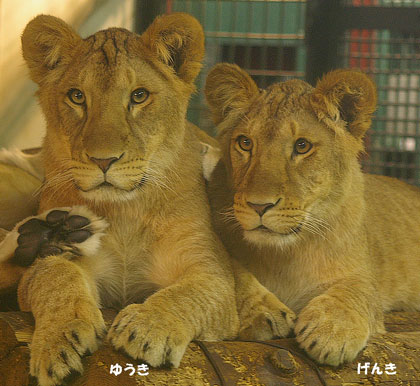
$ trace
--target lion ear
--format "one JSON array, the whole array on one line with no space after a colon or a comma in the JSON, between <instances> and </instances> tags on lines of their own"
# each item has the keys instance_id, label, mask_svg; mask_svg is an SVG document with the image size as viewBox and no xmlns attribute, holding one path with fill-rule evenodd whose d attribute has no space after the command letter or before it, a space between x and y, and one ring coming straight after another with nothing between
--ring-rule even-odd
<instances>
[{"instance_id":1,"label":"lion ear","mask_svg":"<svg viewBox=\"0 0 420 386\"><path fill-rule=\"evenodd\" d=\"M182 13L173 13L173 14L157 17L153 22L141 36L143 41L147 47L157 54L160 61L172 68L179 78L188 83L193 83L201 69L204 56L204 35L202 27L198 21L190 15Z\"/></svg>"},{"instance_id":2,"label":"lion ear","mask_svg":"<svg viewBox=\"0 0 420 386\"><path fill-rule=\"evenodd\" d=\"M242 108L248 105L250 101L254 96L259 94L259 90L256 84L248 74L238 66L234 64L221 63L212 68L207 77L205 87L205 95L211 111L214 123L217 125L226 118L230 111Z\"/></svg>"},{"instance_id":3,"label":"lion ear","mask_svg":"<svg viewBox=\"0 0 420 386\"><path fill-rule=\"evenodd\" d=\"M48 72L56 67L62 60L64 56L69 55L74 48L81 40L80 36L69 26L62 19L47 15L39 15L27 24L21 38L23 56L28 66L32 80L39 84L44 79Z\"/></svg>"},{"instance_id":4,"label":"lion ear","mask_svg":"<svg viewBox=\"0 0 420 386\"><path fill-rule=\"evenodd\" d=\"M315 111L323 111L331 118L336 121L341 118L347 123L347 128L352 135L358 139L362 138L371 125L372 115L376 108L377 97L375 84L370 78L361 72L348 70L335 70L325 75L317 84L311 101Z\"/></svg>"}]
</instances>

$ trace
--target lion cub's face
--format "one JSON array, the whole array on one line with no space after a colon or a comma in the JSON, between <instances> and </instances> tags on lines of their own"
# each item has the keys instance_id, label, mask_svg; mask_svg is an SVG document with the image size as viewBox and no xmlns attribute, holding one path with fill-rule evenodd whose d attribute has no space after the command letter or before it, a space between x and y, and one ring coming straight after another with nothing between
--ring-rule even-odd
<instances>
[{"instance_id":1,"label":"lion cub's face","mask_svg":"<svg viewBox=\"0 0 420 386\"><path fill-rule=\"evenodd\" d=\"M361 148L360 139L353 134L357 128L343 119L346 113L330 104L313 88L303 81L295 80L277 84L264 91L259 91L249 76L237 67L230 65L219 65L209 75L206 87L206 94L216 121L219 125L220 137L230 180L234 193L233 213L236 219L241 225L245 238L252 242L284 246L311 236L324 234L329 225L329 219L341 202L342 191L350 184L350 169L358 168L357 155ZM353 103L351 99L346 99L349 109ZM372 83L362 75L368 86ZM230 96L227 87L231 90Z\"/></svg>"},{"instance_id":2,"label":"lion cub's face","mask_svg":"<svg viewBox=\"0 0 420 386\"><path fill-rule=\"evenodd\" d=\"M96 34L85 43L80 53L54 88L57 111L62 124L57 126L54 135L66 142L66 147L69 154L68 166L75 184L86 198L112 199L114 197L130 197L130 193L140 192L142 185L159 178L171 160L173 153L172 149L177 148L184 118L186 105L186 97L175 91L155 69L140 56L130 56L130 35L123 31L115 30L108 33L108 38L103 31ZM171 119L166 116L170 111Z\"/></svg>"},{"instance_id":3,"label":"lion cub's face","mask_svg":"<svg viewBox=\"0 0 420 386\"><path fill-rule=\"evenodd\" d=\"M230 140L230 159L232 170L232 178L235 191L233 208L235 216L243 228L245 237L255 242L286 243L298 239L302 230L307 230L316 232L322 230L322 214L319 207L331 191L333 180L339 169L334 164L333 133L318 122L315 115L303 110L282 118L272 117L265 111L270 105L262 106L271 95L262 95L252 108L246 119L238 124L232 132Z\"/></svg>"},{"instance_id":4,"label":"lion cub's face","mask_svg":"<svg viewBox=\"0 0 420 386\"><path fill-rule=\"evenodd\" d=\"M194 18L178 19L173 15L158 19L142 37L123 29L113 28L99 32L84 40L60 20L52 17L40 16L29 24L23 36L23 51L33 78L40 84L39 96L48 124L47 134L44 146L46 154L54 164L47 171L47 178L71 180L84 198L98 201L121 200L129 199L143 193L150 186L163 184L164 175L176 156L183 139L185 115L189 96L193 89L193 81L200 67L200 61L203 53L201 28ZM36 33L50 44L46 48L44 41L32 42ZM194 33L198 34L194 41L190 35ZM192 57L187 57L184 51L188 51ZM42 65L44 71L38 71Z\"/></svg>"}]
</instances>

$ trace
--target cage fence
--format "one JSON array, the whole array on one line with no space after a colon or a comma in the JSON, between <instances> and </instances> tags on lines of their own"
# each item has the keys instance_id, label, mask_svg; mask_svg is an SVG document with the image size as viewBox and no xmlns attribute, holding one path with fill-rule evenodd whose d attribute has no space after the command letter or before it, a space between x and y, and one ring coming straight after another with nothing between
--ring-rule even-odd
<instances>
[{"instance_id":1,"label":"cage fence","mask_svg":"<svg viewBox=\"0 0 420 386\"><path fill-rule=\"evenodd\" d=\"M420 23L420 0L164 0L165 12L186 12L195 16L204 27L206 42L206 53L205 64L197 83L199 92L191 100L188 119L213 135L214 127L210 119L202 91L208 70L215 64L221 62L236 63L250 74L260 87L264 88L273 83L292 78L301 78L313 83L325 72L334 68L357 68L368 74L375 80L378 90L378 106L371 129L366 139L367 155L362 158L363 169L368 172L396 177L420 186ZM407 16L414 25L406 28ZM311 26L313 17L317 18L316 27ZM384 20L377 22L382 17L381 11L386 12Z\"/></svg>"},{"instance_id":2,"label":"cage fence","mask_svg":"<svg viewBox=\"0 0 420 386\"><path fill-rule=\"evenodd\" d=\"M206 53L205 64L197 83L198 89L202 91L208 70L215 64L221 62L236 63L250 74L260 87L264 88L273 83L292 78L305 78L306 53L304 40L305 34L305 10L306 0L197 0L166 0L166 12L186 12L195 16L200 22L204 28L206 43ZM191 101L188 118L201 128L212 134L214 129L205 102L203 93L199 92Z\"/></svg>"},{"instance_id":3,"label":"cage fence","mask_svg":"<svg viewBox=\"0 0 420 386\"><path fill-rule=\"evenodd\" d=\"M345 30L339 45L339 56L343 67L360 69L371 76L376 82L378 93L378 105L372 127L367 138L367 144L368 156L363 158L363 164L366 171L400 178L412 184L420 185L420 126L420 27L401 29L393 28L349 29ZM346 0L344 5L349 6L381 9L388 12L403 7L408 8L412 11L420 11L420 0Z\"/></svg>"}]
</instances>

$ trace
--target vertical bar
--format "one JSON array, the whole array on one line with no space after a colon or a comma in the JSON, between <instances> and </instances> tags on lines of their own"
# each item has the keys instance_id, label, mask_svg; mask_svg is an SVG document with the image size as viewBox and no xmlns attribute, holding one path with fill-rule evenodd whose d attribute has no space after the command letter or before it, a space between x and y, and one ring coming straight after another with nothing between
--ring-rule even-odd
<instances>
[{"instance_id":1,"label":"vertical bar","mask_svg":"<svg viewBox=\"0 0 420 386\"><path fill-rule=\"evenodd\" d=\"M235 60L236 43L234 43L233 36L233 32L235 32L237 27L236 20L237 22L237 2L238 1L234 0L232 4L233 9L230 26L231 24L231 29L232 35L230 43L228 50L229 50L228 57L228 61L234 64Z\"/></svg>"},{"instance_id":2,"label":"vertical bar","mask_svg":"<svg viewBox=\"0 0 420 386\"><path fill-rule=\"evenodd\" d=\"M261 67L263 70L267 70L268 68L267 44L267 40L264 40L264 42L262 45L261 50L262 48L261 58L260 62L262 63ZM266 34L268 31L268 3L269 2L265 1L264 8L264 27L262 32ZM262 88L266 88L270 82L269 83L267 77L269 76L265 75L261 78L261 86Z\"/></svg>"},{"instance_id":3,"label":"vertical bar","mask_svg":"<svg viewBox=\"0 0 420 386\"><path fill-rule=\"evenodd\" d=\"M200 74L198 80L198 89L200 93L197 99L199 104L197 107L198 111L198 126L203 129L207 129L205 114L206 107L205 100L202 90L204 89L205 74L207 74L208 70L208 58L206 53L204 61L203 69ZM200 21L202 25L204 31L208 30L207 29L206 21L207 17L206 11L207 9L207 0L205 1L200 1ZM206 46L207 46L207 42L205 42ZM206 51L207 54L207 47Z\"/></svg>"},{"instance_id":4,"label":"vertical bar","mask_svg":"<svg viewBox=\"0 0 420 386\"><path fill-rule=\"evenodd\" d=\"M341 2L336 0L313 0L307 3L306 24L306 34L307 54L306 78L309 83L313 84L325 73L338 66L339 62L337 56L339 41L341 39L343 32L337 24L337 15L341 7ZM331 38L325 39L326 36Z\"/></svg>"},{"instance_id":5,"label":"vertical bar","mask_svg":"<svg viewBox=\"0 0 420 386\"><path fill-rule=\"evenodd\" d=\"M137 0L135 10L136 15L134 28L136 32L140 34L145 31L148 26L152 23L156 16L165 13L166 9L166 0Z\"/></svg>"},{"instance_id":6,"label":"vertical bar","mask_svg":"<svg viewBox=\"0 0 420 386\"><path fill-rule=\"evenodd\" d=\"M251 68L251 45L250 45L252 41L248 36L244 39L246 40L245 49L245 61L244 61L246 70L250 70ZM248 33L252 31L252 23L254 11L253 2L249 2L250 3L247 3L248 7L247 18L247 28L246 30Z\"/></svg>"}]
</instances>

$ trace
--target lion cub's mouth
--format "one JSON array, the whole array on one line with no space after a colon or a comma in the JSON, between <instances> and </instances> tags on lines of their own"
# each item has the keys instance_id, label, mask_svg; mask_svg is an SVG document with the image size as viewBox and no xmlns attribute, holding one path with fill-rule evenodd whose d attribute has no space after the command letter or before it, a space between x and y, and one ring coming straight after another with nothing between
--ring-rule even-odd
<instances>
[{"instance_id":1,"label":"lion cub's mouth","mask_svg":"<svg viewBox=\"0 0 420 386\"><path fill-rule=\"evenodd\" d=\"M274 234L279 235L286 236L299 233L300 232L302 228L302 224L299 224L299 225L295 227L290 229L290 231L286 233L282 233L274 231L271 229L263 225L261 225L251 230L252 231L258 231L269 234Z\"/></svg>"},{"instance_id":2,"label":"lion cub's mouth","mask_svg":"<svg viewBox=\"0 0 420 386\"><path fill-rule=\"evenodd\" d=\"M80 186L76 184L76 187L80 190L85 193L91 192L98 191L102 189L109 190L113 190L127 192L131 192L142 187L146 182L146 177L143 177L141 180L129 189L123 188L115 185L106 180L88 189L84 189L80 187Z\"/></svg>"},{"instance_id":3,"label":"lion cub's mouth","mask_svg":"<svg viewBox=\"0 0 420 386\"><path fill-rule=\"evenodd\" d=\"M97 188L106 187L104 188L109 187L115 187L115 186L107 181L102 182L98 187L97 185Z\"/></svg>"}]
</instances>

